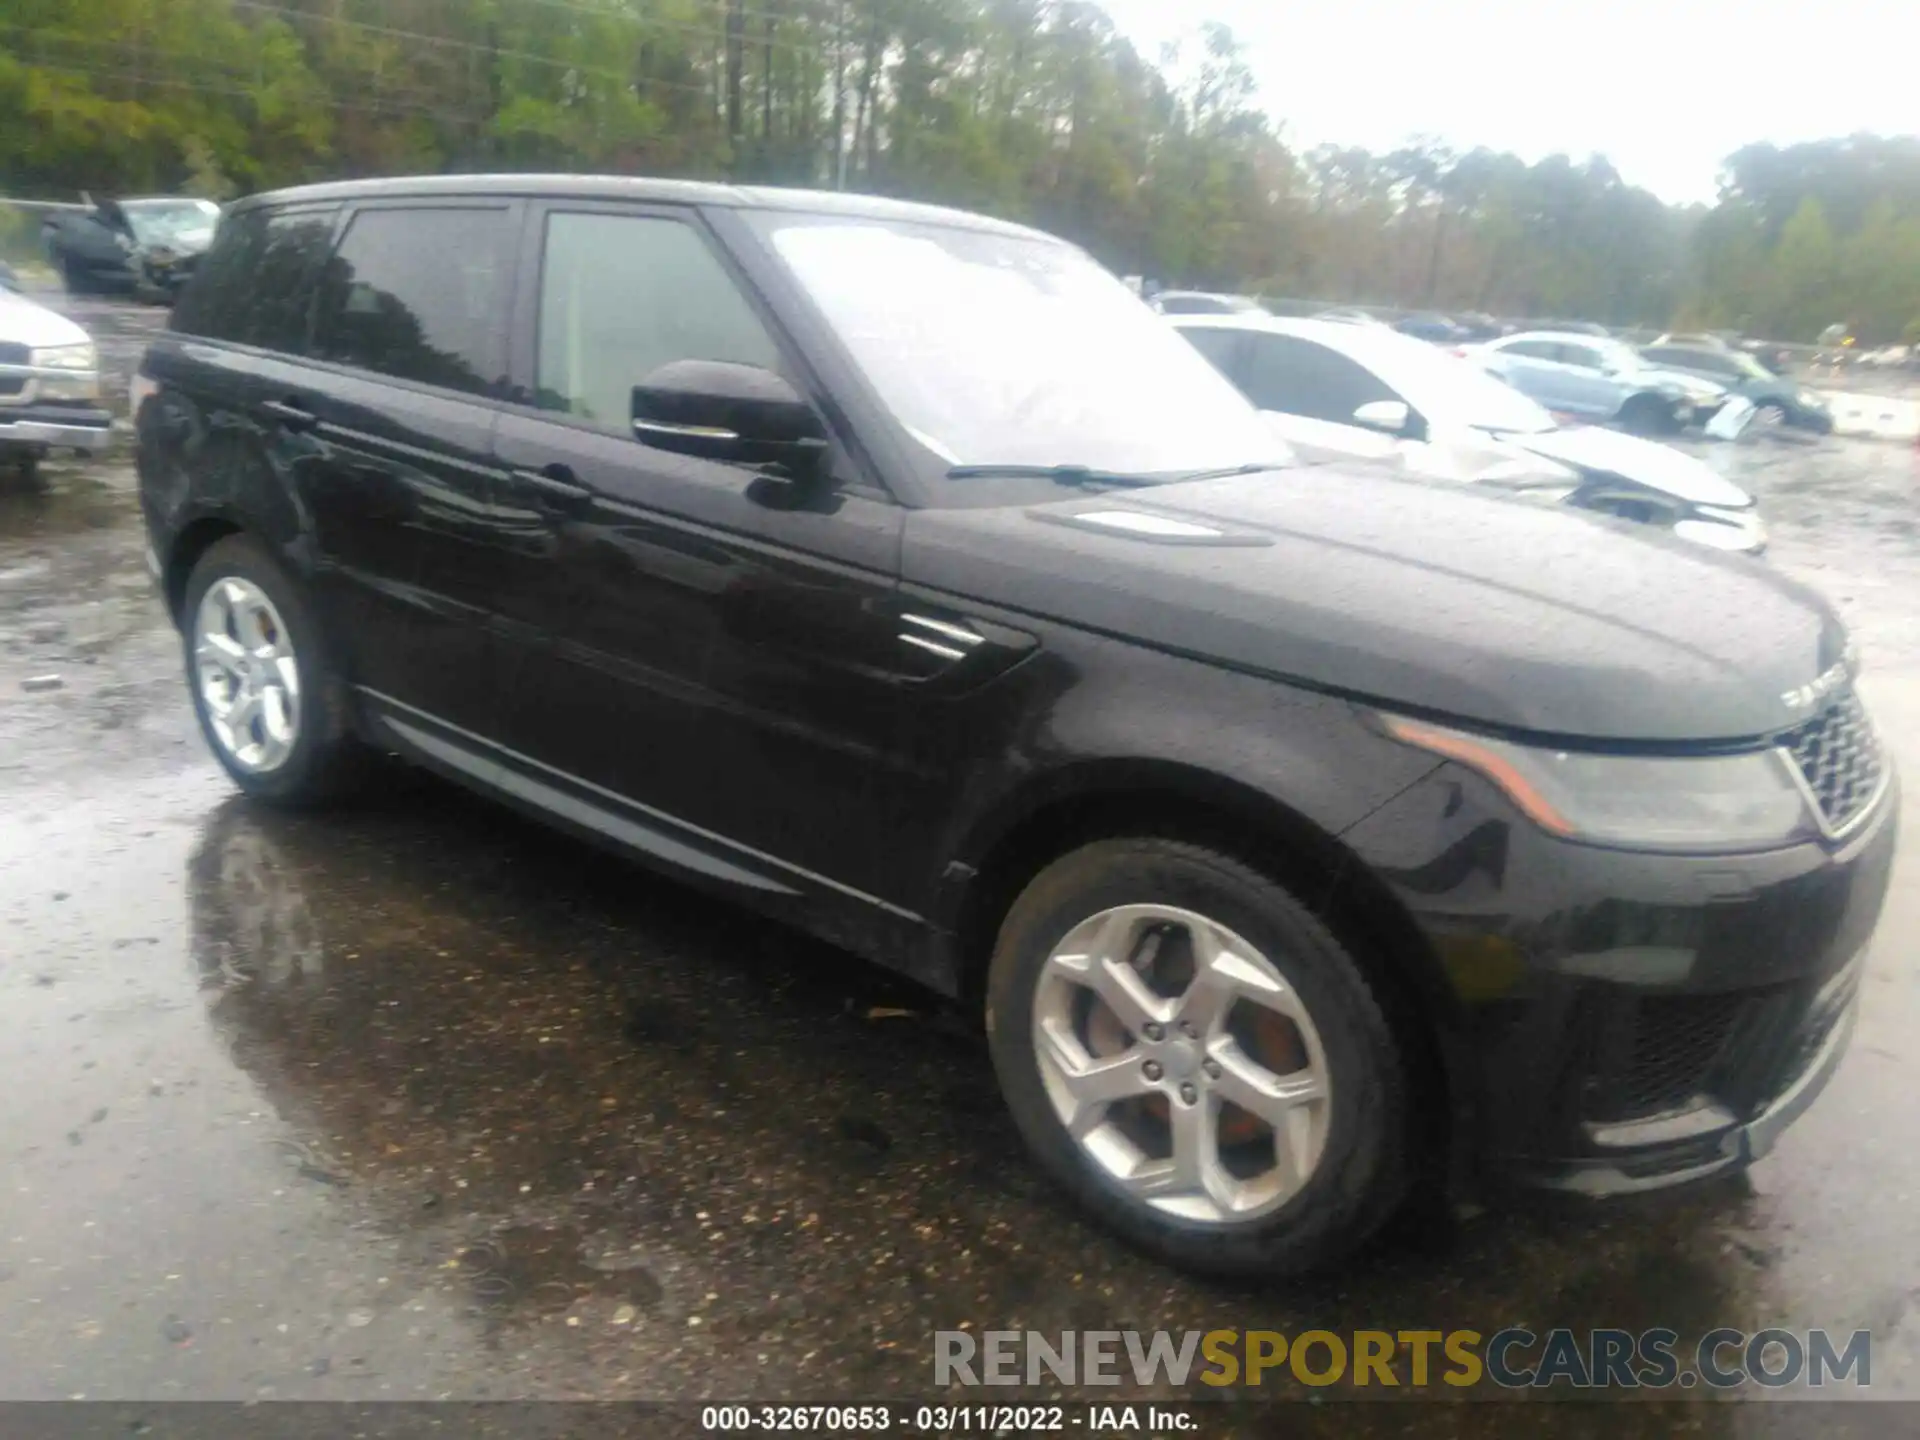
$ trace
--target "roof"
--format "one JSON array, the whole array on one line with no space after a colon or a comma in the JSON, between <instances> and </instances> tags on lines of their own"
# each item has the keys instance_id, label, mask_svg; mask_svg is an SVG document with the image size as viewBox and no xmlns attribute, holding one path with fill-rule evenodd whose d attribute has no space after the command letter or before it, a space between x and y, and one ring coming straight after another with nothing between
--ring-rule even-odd
<instances>
[{"instance_id":1,"label":"roof","mask_svg":"<svg viewBox=\"0 0 1920 1440\"><path fill-rule=\"evenodd\" d=\"M1035 239L1057 239L1030 228L961 210L864 194L611 175L535 174L463 174L416 176L330 182L267 192L233 203L236 211L262 205L422 197L516 197L615 200L696 206L785 210L791 212L955 226Z\"/></svg>"},{"instance_id":2,"label":"roof","mask_svg":"<svg viewBox=\"0 0 1920 1440\"><path fill-rule=\"evenodd\" d=\"M1360 326L1335 320L1288 317L1249 313L1224 315L1182 315L1165 317L1179 328L1231 329L1279 334L1316 342L1370 365L1391 366L1410 350L1419 354L1434 349L1428 343L1387 326Z\"/></svg>"},{"instance_id":3,"label":"roof","mask_svg":"<svg viewBox=\"0 0 1920 1440\"><path fill-rule=\"evenodd\" d=\"M1609 335L1600 335L1579 331L1566 331L1547 329L1524 330L1498 337L1485 343L1491 347L1505 346L1519 340L1540 340L1591 347L1597 344L1609 344L1631 348L1623 341Z\"/></svg>"}]
</instances>

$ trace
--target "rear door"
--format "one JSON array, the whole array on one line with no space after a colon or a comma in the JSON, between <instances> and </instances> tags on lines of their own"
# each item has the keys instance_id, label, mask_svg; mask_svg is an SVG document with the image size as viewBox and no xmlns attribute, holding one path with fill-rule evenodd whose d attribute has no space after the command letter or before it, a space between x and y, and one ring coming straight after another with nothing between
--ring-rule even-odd
<instances>
[{"instance_id":1,"label":"rear door","mask_svg":"<svg viewBox=\"0 0 1920 1440\"><path fill-rule=\"evenodd\" d=\"M520 213L514 202L401 200L357 205L346 213L320 288L311 362L300 382L274 398L284 427L309 434L322 478L315 511L319 540L352 649L354 679L375 705L416 729L430 721L484 732L493 721L498 690L497 653L490 626L507 567L490 454L497 402L505 384L508 322Z\"/></svg>"},{"instance_id":2,"label":"rear door","mask_svg":"<svg viewBox=\"0 0 1920 1440\"><path fill-rule=\"evenodd\" d=\"M808 394L809 379L763 305L693 210L553 202L530 212L521 287L526 325L514 369L532 403L502 416L495 454L509 475L502 503L515 537L511 579L502 592L511 643L508 783L587 824L695 869L712 870L715 852L736 857L724 878L743 884L746 872L807 877L870 896L885 887L884 848L845 843L876 819L897 747L902 676L940 662L900 642L895 602L901 512L835 445L832 483L803 489L748 466L663 452L638 442L632 427L631 388L660 365L682 359L720 360L777 370Z\"/></svg>"},{"instance_id":3,"label":"rear door","mask_svg":"<svg viewBox=\"0 0 1920 1440\"><path fill-rule=\"evenodd\" d=\"M1563 397L1559 407L1571 413L1594 418L1611 418L1620 408L1627 389L1620 380L1607 371L1604 353L1596 347L1572 343L1563 343L1557 346L1561 372L1557 384Z\"/></svg>"}]
</instances>

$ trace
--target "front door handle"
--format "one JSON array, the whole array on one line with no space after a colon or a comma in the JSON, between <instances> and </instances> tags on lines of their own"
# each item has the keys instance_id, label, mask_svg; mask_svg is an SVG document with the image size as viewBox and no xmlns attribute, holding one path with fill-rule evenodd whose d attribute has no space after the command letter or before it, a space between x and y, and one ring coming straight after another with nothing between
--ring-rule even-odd
<instances>
[{"instance_id":1,"label":"front door handle","mask_svg":"<svg viewBox=\"0 0 1920 1440\"><path fill-rule=\"evenodd\" d=\"M290 431L299 432L312 429L317 423L318 416L289 399L264 401L259 408L263 413L276 421L284 428Z\"/></svg>"},{"instance_id":2,"label":"front door handle","mask_svg":"<svg viewBox=\"0 0 1920 1440\"><path fill-rule=\"evenodd\" d=\"M536 502L554 509L574 509L592 498L593 490L577 481L571 468L556 462L540 469L515 468L512 472L512 479L533 491Z\"/></svg>"}]
</instances>

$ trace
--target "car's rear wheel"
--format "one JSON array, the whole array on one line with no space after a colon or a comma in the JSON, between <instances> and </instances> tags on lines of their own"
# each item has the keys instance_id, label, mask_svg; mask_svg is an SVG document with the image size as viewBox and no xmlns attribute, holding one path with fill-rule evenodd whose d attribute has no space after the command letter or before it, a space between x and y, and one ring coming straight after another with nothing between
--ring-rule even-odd
<instances>
[{"instance_id":1,"label":"car's rear wheel","mask_svg":"<svg viewBox=\"0 0 1920 1440\"><path fill-rule=\"evenodd\" d=\"M1767 402L1757 406L1754 413L1753 422L1755 426L1766 429L1777 429L1788 422L1789 416L1787 409L1777 402Z\"/></svg>"},{"instance_id":2,"label":"car's rear wheel","mask_svg":"<svg viewBox=\"0 0 1920 1440\"><path fill-rule=\"evenodd\" d=\"M254 538L234 534L217 542L196 562L187 584L180 618L190 690L201 727L216 757L242 790L259 799L303 805L335 798L364 777L368 756L350 726L346 688L331 660L298 586Z\"/></svg>"},{"instance_id":3,"label":"car's rear wheel","mask_svg":"<svg viewBox=\"0 0 1920 1440\"><path fill-rule=\"evenodd\" d=\"M1287 1275L1329 1264L1367 1238L1387 1218L1406 1187L1409 1165L1405 1061L1362 968L1313 914L1283 887L1233 857L1187 843L1151 837L1097 842L1058 859L1035 877L1005 917L988 975L988 1018L994 1064L1015 1120L1038 1159L1097 1217L1128 1240L1178 1265L1214 1273Z\"/></svg>"}]
</instances>

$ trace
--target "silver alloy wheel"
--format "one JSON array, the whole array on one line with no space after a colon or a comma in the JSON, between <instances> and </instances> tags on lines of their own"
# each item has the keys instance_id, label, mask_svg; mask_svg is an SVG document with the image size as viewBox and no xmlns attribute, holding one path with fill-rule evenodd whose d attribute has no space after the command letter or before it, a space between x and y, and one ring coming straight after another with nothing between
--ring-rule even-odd
<instances>
[{"instance_id":1,"label":"silver alloy wheel","mask_svg":"<svg viewBox=\"0 0 1920 1440\"><path fill-rule=\"evenodd\" d=\"M1775 403L1766 403L1757 407L1754 416L1754 422L1763 428L1776 428L1786 423L1787 413L1784 407Z\"/></svg>"},{"instance_id":2,"label":"silver alloy wheel","mask_svg":"<svg viewBox=\"0 0 1920 1440\"><path fill-rule=\"evenodd\" d=\"M1331 1096L1330 1074L1319 1036L1302 999L1268 959L1236 933L1200 914L1166 905L1138 904L1109 908L1074 927L1055 948L1040 973L1033 1012L1032 1039L1045 1089L1063 1126L1092 1161L1124 1192L1160 1211L1189 1221L1222 1224L1250 1221L1280 1208L1308 1182L1324 1152Z\"/></svg>"},{"instance_id":3,"label":"silver alloy wheel","mask_svg":"<svg viewBox=\"0 0 1920 1440\"><path fill-rule=\"evenodd\" d=\"M216 581L202 597L194 623L194 661L201 700L213 733L228 757L241 768L256 773L269 772L285 762L298 737L300 681L297 662L288 630L273 603L259 587L247 579L231 576Z\"/></svg>"}]
</instances>

